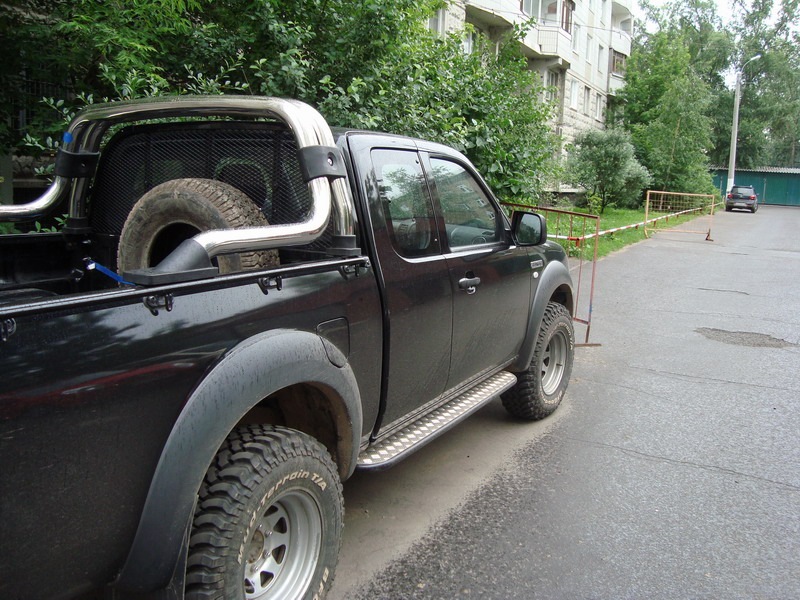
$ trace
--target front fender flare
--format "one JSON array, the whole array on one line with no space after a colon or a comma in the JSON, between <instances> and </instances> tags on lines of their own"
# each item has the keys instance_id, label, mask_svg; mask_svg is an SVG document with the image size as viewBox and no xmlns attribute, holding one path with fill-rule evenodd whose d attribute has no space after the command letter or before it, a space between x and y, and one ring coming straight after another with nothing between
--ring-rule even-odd
<instances>
[{"instance_id":1,"label":"front fender flare","mask_svg":"<svg viewBox=\"0 0 800 600\"><path fill-rule=\"evenodd\" d=\"M527 330L517 359L508 369L512 371L519 372L526 370L529 366L533 356L540 326L547 305L558 291L563 292L567 308L571 313L573 309L573 304L572 292L573 288L572 279L566 265L558 260L552 260L547 264L540 277L529 315Z\"/></svg>"},{"instance_id":2,"label":"front fender flare","mask_svg":"<svg viewBox=\"0 0 800 600\"><path fill-rule=\"evenodd\" d=\"M118 589L139 592L161 589L169 584L178 565L182 563L198 490L208 467L225 438L247 412L270 394L291 385L303 383L318 386L337 396L346 417L348 431L338 431L340 454L340 473L348 477L355 467L359 447L362 416L360 394L355 376L344 358L335 347L314 334L300 331L278 330L255 336L239 344L226 354L199 384L188 399L168 438L153 477L136 534L125 564L115 584Z\"/></svg>"}]
</instances>

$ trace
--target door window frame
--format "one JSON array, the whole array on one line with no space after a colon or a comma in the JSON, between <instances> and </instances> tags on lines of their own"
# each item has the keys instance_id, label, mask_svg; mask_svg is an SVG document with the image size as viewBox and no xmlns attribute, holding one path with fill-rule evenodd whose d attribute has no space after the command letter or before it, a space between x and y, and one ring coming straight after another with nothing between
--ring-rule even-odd
<instances>
[{"instance_id":1,"label":"door window frame","mask_svg":"<svg viewBox=\"0 0 800 600\"><path fill-rule=\"evenodd\" d=\"M411 249L400 242L397 229L389 206L382 192L378 189L378 201L391 245L395 252L401 257L408 260L441 256L444 251L442 240L440 217L437 213L438 204L433 203L430 176L420 153L417 149L373 147L369 152L371 163L376 184L380 187L382 173L378 172L375 155L384 153L403 154L416 159L422 179L421 184L422 199L430 210L429 234L430 238L427 248Z\"/></svg>"},{"instance_id":2,"label":"door window frame","mask_svg":"<svg viewBox=\"0 0 800 600\"><path fill-rule=\"evenodd\" d=\"M508 247L512 245L509 222L498 201L478 172L467 163L449 155L421 150L419 152L428 182L428 186L434 206L434 211L439 222L439 228L442 251L447 254L458 254L489 251L499 247ZM432 159L441 160L453 163L462 169L472 178L495 213L497 240L456 246L451 245L446 229L445 212L442 206L440 194L433 172Z\"/></svg>"}]
</instances>

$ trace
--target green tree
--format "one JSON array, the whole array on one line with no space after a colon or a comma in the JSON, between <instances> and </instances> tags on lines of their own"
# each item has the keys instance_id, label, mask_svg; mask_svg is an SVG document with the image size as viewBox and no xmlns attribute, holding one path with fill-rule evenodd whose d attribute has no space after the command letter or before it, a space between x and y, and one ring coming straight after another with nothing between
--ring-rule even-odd
<instances>
[{"instance_id":1,"label":"green tree","mask_svg":"<svg viewBox=\"0 0 800 600\"><path fill-rule=\"evenodd\" d=\"M444 0L375 0L355 3L349 0L225 0L206 3L193 17L196 25L191 43L183 50L184 62L194 65L202 65L205 72L216 72L230 68L231 57L242 56L244 64L232 77L247 85L252 93L268 95L286 95L316 104L327 94L327 88L319 83L324 79L343 86L361 71L381 61L404 39L418 35L427 17L436 9L444 6Z\"/></svg>"},{"instance_id":2,"label":"green tree","mask_svg":"<svg viewBox=\"0 0 800 600\"><path fill-rule=\"evenodd\" d=\"M77 97L126 98L166 93L200 92L204 93L237 92L289 96L316 103L328 93L321 80L345 83L381 60L407 37L415 37L422 28L427 15L443 4L442 0L387 0L353 3L348 0L161 0L114 1L78 0L32 0L30 10L13 9L0 3L0 23L11 35L2 38L2 47L13 59L0 66L0 78L18 85L3 86L7 96L3 98L4 123L9 122L9 107L19 104L20 77L57 84L62 99L71 100ZM53 114L48 127L59 127L58 116Z\"/></svg>"},{"instance_id":3,"label":"green tree","mask_svg":"<svg viewBox=\"0 0 800 600\"><path fill-rule=\"evenodd\" d=\"M426 29L427 17L444 4L441 0L387 0L353 3L349 0L138 0L134 2L113 2L40 0L47 27L32 21L21 25L19 40L27 61L40 66L43 76L63 79L74 102L52 101L51 123L37 128L36 133L53 133L64 125L60 121L82 103L101 98L127 98L168 93L247 93L293 97L315 104L332 123L421 136L450 144L464 151L486 175L494 189L504 198L532 201L548 175L552 145L547 120L551 108L541 101L541 81L530 69L518 46L521 28L497 43L484 40L471 55L463 52L461 32L442 40ZM37 54L23 39L26 32L36 32L43 51ZM51 60L58 68L45 68Z\"/></svg>"},{"instance_id":4,"label":"green tree","mask_svg":"<svg viewBox=\"0 0 800 600\"><path fill-rule=\"evenodd\" d=\"M674 0L656 7L647 0L640 0L639 3L643 8L648 19L656 25L658 32L680 38L689 56L689 62L697 75L714 90L726 90L725 73L731 67L735 52L735 42L733 33L724 26L717 12L716 2L712 0Z\"/></svg>"},{"instance_id":5,"label":"green tree","mask_svg":"<svg viewBox=\"0 0 800 600\"><path fill-rule=\"evenodd\" d=\"M766 57L768 70L757 85L763 86L758 95L762 98L770 98L770 109L765 116L766 124L761 131L766 137L762 164L787 167L800 167L800 50L800 36L795 35L793 41L780 44L779 48ZM749 109L746 122L748 134L759 125L757 119L754 124L749 118Z\"/></svg>"},{"instance_id":6,"label":"green tree","mask_svg":"<svg viewBox=\"0 0 800 600\"><path fill-rule=\"evenodd\" d=\"M619 96L624 100L623 112L625 125L631 133L637 156L652 174L654 187L661 190L703 193L713 189L709 171L708 154L711 144L712 119L708 113L713 97L709 86L692 67L690 53L684 38L671 31L660 31L640 38L633 49L626 75L626 84Z\"/></svg>"},{"instance_id":7,"label":"green tree","mask_svg":"<svg viewBox=\"0 0 800 600\"><path fill-rule=\"evenodd\" d=\"M800 125L800 43L797 27L799 13L797 0L737 0L734 20L728 28L735 43L731 65L738 71L749 59L758 54L762 56L760 60L749 63L742 76L743 82L740 109L737 148L737 167L744 168L767 165L776 166L797 166L800 159L797 148ZM718 93L717 107L713 112L717 124L714 133L714 149L710 155L715 164L726 165L728 160L733 107L733 90Z\"/></svg>"},{"instance_id":8,"label":"green tree","mask_svg":"<svg viewBox=\"0 0 800 600\"><path fill-rule=\"evenodd\" d=\"M690 71L672 81L662 96L658 105L645 114L645 122L632 124L633 138L643 162L652 173L654 187L661 190L700 193L710 193L714 190L709 170L707 151L711 142L711 120L706 113L712 100L707 85L698 77Z\"/></svg>"},{"instance_id":9,"label":"green tree","mask_svg":"<svg viewBox=\"0 0 800 600\"><path fill-rule=\"evenodd\" d=\"M20 6L4 3L0 4L0 28L4 31L0 44L4 59L0 66L0 126L5 127L0 131L4 144L15 144L18 140L10 125L15 111L24 110L44 116L34 122L34 134L52 133L61 126L59 116L36 110L34 103L49 93L66 100L81 96L113 97L142 95L146 90L133 88L137 83L143 88L167 88L167 78L184 43L192 34L191 13L200 7L200 0L139 0L132 2L122 0L98 2L94 0L33 0ZM41 89L39 97L31 96Z\"/></svg>"},{"instance_id":10,"label":"green tree","mask_svg":"<svg viewBox=\"0 0 800 600\"><path fill-rule=\"evenodd\" d=\"M568 171L573 183L586 189L590 194L600 198L600 213L602 214L606 207L613 204L630 207L640 206L642 190L650 183L650 175L646 168L636 160L630 134L621 128L615 127L604 130L588 129L577 136L568 160Z\"/></svg>"},{"instance_id":11,"label":"green tree","mask_svg":"<svg viewBox=\"0 0 800 600\"><path fill-rule=\"evenodd\" d=\"M547 123L552 108L541 100L543 89L539 76L527 68L527 63L519 50L518 40L525 32L519 28L497 44L483 38L469 55L463 51L461 32L442 39L426 31L400 44L384 60L354 79L345 87L330 85L330 95L321 104L320 109L335 123L422 137L450 145L464 152L487 179L493 190L505 200L532 203L541 192L554 167L552 156L555 140Z\"/></svg>"}]
</instances>

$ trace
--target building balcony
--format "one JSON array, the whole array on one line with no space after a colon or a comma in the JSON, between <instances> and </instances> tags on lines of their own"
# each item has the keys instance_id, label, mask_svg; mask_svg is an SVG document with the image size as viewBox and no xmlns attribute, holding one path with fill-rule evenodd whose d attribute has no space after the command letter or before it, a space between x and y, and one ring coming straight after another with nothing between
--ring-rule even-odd
<instances>
[{"instance_id":1,"label":"building balcony","mask_svg":"<svg viewBox=\"0 0 800 600\"><path fill-rule=\"evenodd\" d=\"M555 57L568 67L572 56L572 35L557 25L542 24L537 27L538 41L541 55L549 57Z\"/></svg>"},{"instance_id":2,"label":"building balcony","mask_svg":"<svg viewBox=\"0 0 800 600\"><path fill-rule=\"evenodd\" d=\"M464 6L467 18L467 21L475 25L479 28L485 30L497 29L506 30L512 28L516 19L516 14L519 10L519 5L518 1L510 0L466 0Z\"/></svg>"},{"instance_id":3,"label":"building balcony","mask_svg":"<svg viewBox=\"0 0 800 600\"><path fill-rule=\"evenodd\" d=\"M616 96L625 84L624 74L614 73L610 73L608 80L608 95L612 96Z\"/></svg>"},{"instance_id":4,"label":"building balcony","mask_svg":"<svg viewBox=\"0 0 800 600\"><path fill-rule=\"evenodd\" d=\"M631 50L631 38L630 34L618 29L612 29L611 34L610 47L616 51L627 56L630 56Z\"/></svg>"},{"instance_id":5,"label":"building balcony","mask_svg":"<svg viewBox=\"0 0 800 600\"><path fill-rule=\"evenodd\" d=\"M634 0L613 0L612 5L612 16L627 14L629 18L632 14L634 6Z\"/></svg>"}]
</instances>

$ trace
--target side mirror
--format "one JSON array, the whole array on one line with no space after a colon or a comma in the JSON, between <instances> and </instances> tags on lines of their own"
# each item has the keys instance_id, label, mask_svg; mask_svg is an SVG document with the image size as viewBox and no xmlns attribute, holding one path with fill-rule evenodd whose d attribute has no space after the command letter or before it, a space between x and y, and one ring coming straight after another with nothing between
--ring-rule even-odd
<instances>
[{"instance_id":1,"label":"side mirror","mask_svg":"<svg viewBox=\"0 0 800 600\"><path fill-rule=\"evenodd\" d=\"M514 211L512 215L512 233L517 244L521 246L536 245L544 243L547 239L547 230L545 218L539 214L520 211Z\"/></svg>"}]
</instances>

